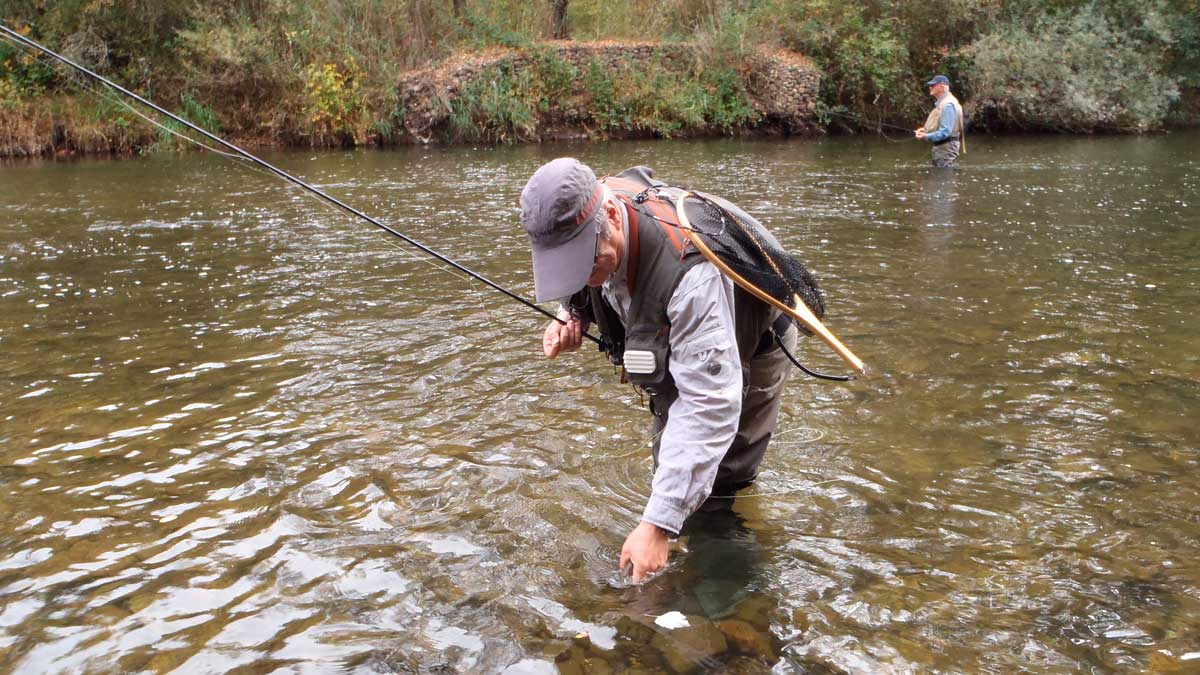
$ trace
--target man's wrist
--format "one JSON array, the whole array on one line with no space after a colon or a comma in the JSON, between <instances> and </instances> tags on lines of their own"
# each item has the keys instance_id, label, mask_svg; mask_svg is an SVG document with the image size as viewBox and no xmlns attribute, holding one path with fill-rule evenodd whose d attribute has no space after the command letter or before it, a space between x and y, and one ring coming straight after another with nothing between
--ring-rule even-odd
<instances>
[{"instance_id":1,"label":"man's wrist","mask_svg":"<svg viewBox=\"0 0 1200 675\"><path fill-rule=\"evenodd\" d=\"M656 533L668 539L674 536L676 536L675 533L652 522L644 520L640 524L647 526Z\"/></svg>"}]
</instances>

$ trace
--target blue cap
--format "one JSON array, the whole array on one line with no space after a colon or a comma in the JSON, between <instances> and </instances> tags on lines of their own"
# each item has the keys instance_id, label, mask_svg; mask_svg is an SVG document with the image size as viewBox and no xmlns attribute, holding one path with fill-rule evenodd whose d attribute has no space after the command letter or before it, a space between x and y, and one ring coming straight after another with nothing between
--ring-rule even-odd
<instances>
[{"instance_id":1,"label":"blue cap","mask_svg":"<svg viewBox=\"0 0 1200 675\"><path fill-rule=\"evenodd\" d=\"M938 84L943 84L949 86L950 82L947 76L943 75L935 75L931 80L926 83L926 87L931 86Z\"/></svg>"}]
</instances>

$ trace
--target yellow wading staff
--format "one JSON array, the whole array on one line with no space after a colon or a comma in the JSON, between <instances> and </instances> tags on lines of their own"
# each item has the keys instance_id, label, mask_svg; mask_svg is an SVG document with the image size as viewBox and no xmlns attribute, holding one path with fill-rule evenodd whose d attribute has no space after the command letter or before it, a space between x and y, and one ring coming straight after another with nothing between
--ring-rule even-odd
<instances>
[{"instance_id":1,"label":"yellow wading staff","mask_svg":"<svg viewBox=\"0 0 1200 675\"><path fill-rule=\"evenodd\" d=\"M692 227L684 208L685 199L694 194L685 190L675 199L675 205L682 231L703 256L737 285L766 303L780 310L793 319L801 323L818 336L828 345L849 365L860 373L865 373L865 364L831 332L815 315L798 295L794 295L794 306L788 306L756 286L732 269L712 251Z\"/></svg>"}]
</instances>

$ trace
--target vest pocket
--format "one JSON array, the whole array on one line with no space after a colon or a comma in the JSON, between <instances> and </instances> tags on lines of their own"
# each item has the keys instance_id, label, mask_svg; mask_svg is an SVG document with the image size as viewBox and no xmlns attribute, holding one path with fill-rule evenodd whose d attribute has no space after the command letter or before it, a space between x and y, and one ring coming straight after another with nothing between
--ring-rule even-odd
<instances>
[{"instance_id":1,"label":"vest pocket","mask_svg":"<svg viewBox=\"0 0 1200 675\"><path fill-rule=\"evenodd\" d=\"M625 358L626 371L631 382L653 393L656 385L662 384L667 377L668 369L669 347L667 335L656 330L635 330L626 335Z\"/></svg>"},{"instance_id":2,"label":"vest pocket","mask_svg":"<svg viewBox=\"0 0 1200 675\"><path fill-rule=\"evenodd\" d=\"M678 357L705 361L712 357L714 352L722 353L730 350L732 345L730 337L718 327L714 328L690 339L678 352Z\"/></svg>"}]
</instances>

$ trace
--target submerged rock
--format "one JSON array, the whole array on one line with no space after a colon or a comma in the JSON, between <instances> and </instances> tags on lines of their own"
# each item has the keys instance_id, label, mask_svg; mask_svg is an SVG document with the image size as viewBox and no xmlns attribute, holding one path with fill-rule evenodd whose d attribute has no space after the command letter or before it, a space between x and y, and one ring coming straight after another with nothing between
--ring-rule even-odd
<instances>
[{"instance_id":1,"label":"submerged rock","mask_svg":"<svg viewBox=\"0 0 1200 675\"><path fill-rule=\"evenodd\" d=\"M689 673L700 667L710 668L716 664L719 657L729 649L725 636L716 624L702 616L688 615L689 626L673 630L659 632L650 643L660 653L673 673Z\"/></svg>"},{"instance_id":2,"label":"submerged rock","mask_svg":"<svg viewBox=\"0 0 1200 675\"><path fill-rule=\"evenodd\" d=\"M592 653L585 647L575 644L570 647L555 657L555 666L561 675L607 675L615 670L604 655Z\"/></svg>"},{"instance_id":3,"label":"submerged rock","mask_svg":"<svg viewBox=\"0 0 1200 675\"><path fill-rule=\"evenodd\" d=\"M621 616L616 623L616 628L619 635L635 643L648 644L654 637L656 633L654 628L629 616Z\"/></svg>"},{"instance_id":4,"label":"submerged rock","mask_svg":"<svg viewBox=\"0 0 1200 675\"><path fill-rule=\"evenodd\" d=\"M772 666L757 659L746 656L735 656L725 663L719 671L720 675L766 675L772 672Z\"/></svg>"},{"instance_id":5,"label":"submerged rock","mask_svg":"<svg viewBox=\"0 0 1200 675\"><path fill-rule=\"evenodd\" d=\"M768 661L773 661L775 659L770 638L757 630L754 626L744 621L733 619L728 619L716 623L725 637L730 648L738 653Z\"/></svg>"},{"instance_id":6,"label":"submerged rock","mask_svg":"<svg viewBox=\"0 0 1200 675\"><path fill-rule=\"evenodd\" d=\"M1200 666L1200 653L1184 654L1182 658L1173 654L1166 650L1162 650L1151 653L1146 672L1157 675L1171 675L1195 672Z\"/></svg>"},{"instance_id":7,"label":"submerged rock","mask_svg":"<svg viewBox=\"0 0 1200 675\"><path fill-rule=\"evenodd\" d=\"M777 601L773 598L760 594L755 594L748 597L739 603L732 618L748 623L760 632L769 632L772 621L772 615L777 609Z\"/></svg>"}]
</instances>

